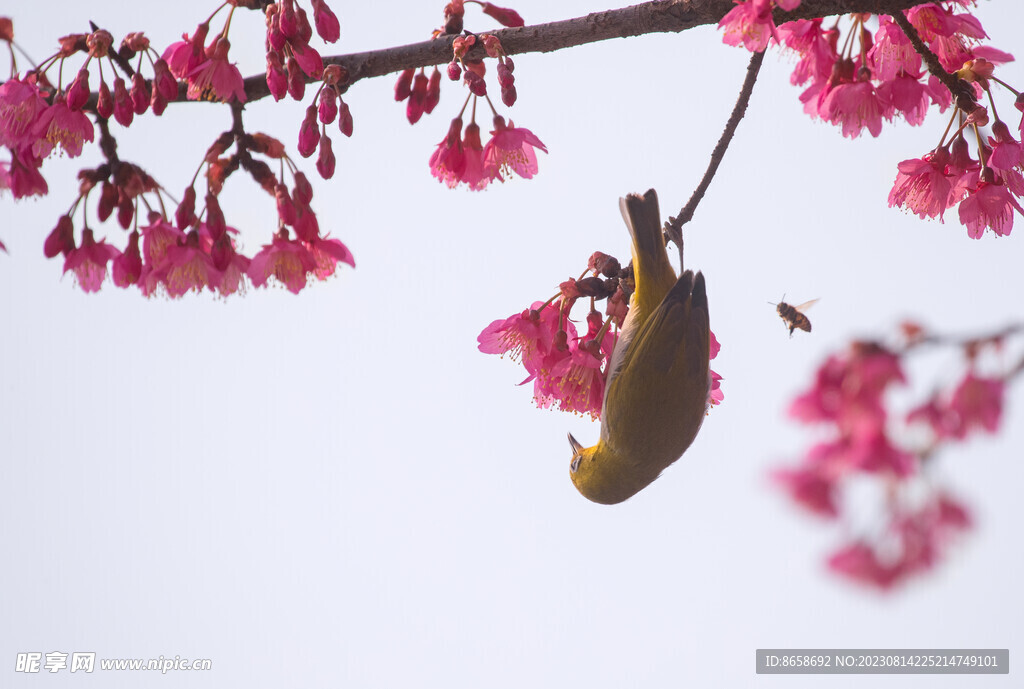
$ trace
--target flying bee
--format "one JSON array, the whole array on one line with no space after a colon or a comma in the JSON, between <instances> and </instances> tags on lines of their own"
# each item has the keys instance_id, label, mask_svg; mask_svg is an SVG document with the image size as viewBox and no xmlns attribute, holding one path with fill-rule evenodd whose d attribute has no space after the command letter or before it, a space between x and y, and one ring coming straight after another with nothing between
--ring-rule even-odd
<instances>
[{"instance_id":1,"label":"flying bee","mask_svg":"<svg viewBox=\"0 0 1024 689\"><path fill-rule=\"evenodd\" d=\"M797 328L806 332L811 332L812 327L809 319L803 312L811 307L819 299L813 299L802 304L794 306L782 301L777 304L777 313L783 320L785 324L789 327L790 337Z\"/></svg>"}]
</instances>

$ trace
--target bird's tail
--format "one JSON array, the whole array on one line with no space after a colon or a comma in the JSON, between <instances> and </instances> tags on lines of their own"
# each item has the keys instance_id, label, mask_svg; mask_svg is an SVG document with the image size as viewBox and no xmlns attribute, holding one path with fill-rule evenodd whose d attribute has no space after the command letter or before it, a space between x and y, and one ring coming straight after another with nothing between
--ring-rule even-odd
<instances>
[{"instance_id":1,"label":"bird's tail","mask_svg":"<svg viewBox=\"0 0 1024 689\"><path fill-rule=\"evenodd\" d=\"M630 194L620 200L620 210L631 236L636 302L644 316L650 315L676 282L676 274L669 261L662 232L660 211L656 191L650 188L644 195Z\"/></svg>"}]
</instances>

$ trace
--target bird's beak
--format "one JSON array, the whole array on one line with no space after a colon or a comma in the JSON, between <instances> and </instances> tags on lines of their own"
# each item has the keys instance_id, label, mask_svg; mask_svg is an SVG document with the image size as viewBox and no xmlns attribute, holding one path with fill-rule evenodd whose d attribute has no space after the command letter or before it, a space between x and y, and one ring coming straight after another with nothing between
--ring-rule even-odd
<instances>
[{"instance_id":1,"label":"bird's beak","mask_svg":"<svg viewBox=\"0 0 1024 689\"><path fill-rule=\"evenodd\" d=\"M569 432L568 439L574 454L578 454L584 448Z\"/></svg>"}]
</instances>

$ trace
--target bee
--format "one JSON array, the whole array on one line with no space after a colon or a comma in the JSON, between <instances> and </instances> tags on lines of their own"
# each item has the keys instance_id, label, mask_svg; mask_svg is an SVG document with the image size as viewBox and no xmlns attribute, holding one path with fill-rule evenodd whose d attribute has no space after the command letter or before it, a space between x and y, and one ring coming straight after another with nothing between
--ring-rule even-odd
<instances>
[{"instance_id":1,"label":"bee","mask_svg":"<svg viewBox=\"0 0 1024 689\"><path fill-rule=\"evenodd\" d=\"M811 307L819 299L813 299L797 306L793 306L781 300L777 305L777 312L784 322L789 327L790 337L797 328L806 332L811 332L812 327L809 319L803 312Z\"/></svg>"}]
</instances>

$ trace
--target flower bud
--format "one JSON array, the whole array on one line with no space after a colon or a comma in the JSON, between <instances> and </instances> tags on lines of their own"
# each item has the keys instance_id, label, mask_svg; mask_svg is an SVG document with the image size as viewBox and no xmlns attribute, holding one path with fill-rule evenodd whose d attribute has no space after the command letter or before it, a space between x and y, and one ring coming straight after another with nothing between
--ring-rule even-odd
<instances>
[{"instance_id":1,"label":"flower bud","mask_svg":"<svg viewBox=\"0 0 1024 689\"><path fill-rule=\"evenodd\" d=\"M318 119L324 124L330 124L334 121L338 113L337 98L337 91L332 87L329 86L322 89L320 94L318 112Z\"/></svg>"},{"instance_id":2,"label":"flower bud","mask_svg":"<svg viewBox=\"0 0 1024 689\"><path fill-rule=\"evenodd\" d=\"M167 63L162 57L154 62L154 80L155 88L159 90L165 101L172 101L176 99L178 94L178 85L177 81L171 73Z\"/></svg>"},{"instance_id":3,"label":"flower bud","mask_svg":"<svg viewBox=\"0 0 1024 689\"><path fill-rule=\"evenodd\" d=\"M323 40L329 43L336 42L340 37L340 23L337 17L323 0L312 0L314 15L314 20L317 32Z\"/></svg>"},{"instance_id":4,"label":"flower bud","mask_svg":"<svg viewBox=\"0 0 1024 689\"><path fill-rule=\"evenodd\" d=\"M305 118L300 128L298 144L298 152L304 157L309 157L315 152L320 140L320 129L317 119L317 107L311 104L307 109Z\"/></svg>"},{"instance_id":5,"label":"flower bud","mask_svg":"<svg viewBox=\"0 0 1024 689\"><path fill-rule=\"evenodd\" d=\"M525 23L521 16L515 11L511 9L496 6L488 2L484 2L481 7L484 13L490 16L506 27L522 27Z\"/></svg>"},{"instance_id":6,"label":"flower bud","mask_svg":"<svg viewBox=\"0 0 1024 689\"><path fill-rule=\"evenodd\" d=\"M290 38L298 34L298 21L293 0L281 0L280 5L281 9L279 13L279 28L284 36Z\"/></svg>"},{"instance_id":7,"label":"flower bud","mask_svg":"<svg viewBox=\"0 0 1024 689\"><path fill-rule=\"evenodd\" d=\"M182 230L194 224L197 219L195 215L196 190L191 186L186 189L182 199L175 212L175 224L177 228Z\"/></svg>"},{"instance_id":8,"label":"flower bud","mask_svg":"<svg viewBox=\"0 0 1024 689\"><path fill-rule=\"evenodd\" d=\"M304 173L300 172L296 172L294 176L294 184L292 197L297 204L309 205L313 196L313 189Z\"/></svg>"},{"instance_id":9,"label":"flower bud","mask_svg":"<svg viewBox=\"0 0 1024 689\"><path fill-rule=\"evenodd\" d=\"M108 119L113 115L114 109L114 102L109 89L105 81L101 81L98 91L97 106L97 114L103 118Z\"/></svg>"},{"instance_id":10,"label":"flower bud","mask_svg":"<svg viewBox=\"0 0 1024 689\"><path fill-rule=\"evenodd\" d=\"M269 90L276 102L280 100L288 93L288 79L282 64L280 54L276 51L270 50L266 56L266 66L267 64L266 78Z\"/></svg>"},{"instance_id":11,"label":"flower bud","mask_svg":"<svg viewBox=\"0 0 1024 689\"><path fill-rule=\"evenodd\" d=\"M427 76L421 72L415 76L414 83L410 96L407 103L407 118L410 124L415 124L421 117L424 111L424 104L428 82Z\"/></svg>"},{"instance_id":12,"label":"flower bud","mask_svg":"<svg viewBox=\"0 0 1024 689\"><path fill-rule=\"evenodd\" d=\"M472 94L481 97L486 96L486 84L483 78L475 72L471 70L467 70L464 75L464 80Z\"/></svg>"},{"instance_id":13,"label":"flower bud","mask_svg":"<svg viewBox=\"0 0 1024 689\"><path fill-rule=\"evenodd\" d=\"M332 178L335 171L336 160L332 148L332 144L330 138L324 134L321 138L320 143L318 159L316 163L317 170L323 179L328 179Z\"/></svg>"},{"instance_id":14,"label":"flower bud","mask_svg":"<svg viewBox=\"0 0 1024 689\"><path fill-rule=\"evenodd\" d=\"M278 183L275 187L275 199L277 211L279 218L284 225L293 226L296 221L296 209L291 197L288 192L287 188L283 183Z\"/></svg>"},{"instance_id":15,"label":"flower bud","mask_svg":"<svg viewBox=\"0 0 1024 689\"><path fill-rule=\"evenodd\" d=\"M305 80L300 65L293 55L287 62L288 92L294 100L299 101L303 100L305 88Z\"/></svg>"},{"instance_id":16,"label":"flower bud","mask_svg":"<svg viewBox=\"0 0 1024 689\"><path fill-rule=\"evenodd\" d=\"M428 82L423 102L423 111L428 114L431 113L438 103L440 98L440 83L441 73L435 65Z\"/></svg>"},{"instance_id":17,"label":"flower bud","mask_svg":"<svg viewBox=\"0 0 1024 689\"><path fill-rule=\"evenodd\" d=\"M142 262L139 247L139 234L136 230L130 234L128 244L124 252L112 261L112 280L117 287L125 288L136 283L141 275L142 269Z\"/></svg>"},{"instance_id":18,"label":"flower bud","mask_svg":"<svg viewBox=\"0 0 1024 689\"><path fill-rule=\"evenodd\" d=\"M411 88L415 71L411 68L401 72L395 85L394 94L395 101L401 102L410 96L411 92Z\"/></svg>"},{"instance_id":19,"label":"flower bud","mask_svg":"<svg viewBox=\"0 0 1024 689\"><path fill-rule=\"evenodd\" d=\"M339 129L346 137L351 137L353 132L353 120L349 106L344 101L339 98Z\"/></svg>"},{"instance_id":20,"label":"flower bud","mask_svg":"<svg viewBox=\"0 0 1024 689\"><path fill-rule=\"evenodd\" d=\"M225 218L217 197L211 193L207 193L205 198L206 208L206 225L210 233L211 238L215 241L225 235L227 230Z\"/></svg>"},{"instance_id":21,"label":"flower bud","mask_svg":"<svg viewBox=\"0 0 1024 689\"><path fill-rule=\"evenodd\" d=\"M515 79L511 71L504 62L499 62L497 66L496 71L498 82L503 88L510 86L514 83Z\"/></svg>"},{"instance_id":22,"label":"flower bud","mask_svg":"<svg viewBox=\"0 0 1024 689\"><path fill-rule=\"evenodd\" d=\"M122 126L127 127L131 125L134 115L134 106L126 88L126 84L122 78L116 77L114 83L114 114L115 118Z\"/></svg>"},{"instance_id":23,"label":"flower bud","mask_svg":"<svg viewBox=\"0 0 1024 689\"><path fill-rule=\"evenodd\" d=\"M60 217L56 226L47 237L44 243L44 255L48 258L53 258L60 254L66 254L75 248L73 232L73 224L70 216L64 215Z\"/></svg>"},{"instance_id":24,"label":"flower bud","mask_svg":"<svg viewBox=\"0 0 1024 689\"><path fill-rule=\"evenodd\" d=\"M100 198L97 207L97 217L102 222L109 218L117 204L119 195L117 187L104 180L101 187Z\"/></svg>"},{"instance_id":25,"label":"flower bud","mask_svg":"<svg viewBox=\"0 0 1024 689\"><path fill-rule=\"evenodd\" d=\"M501 88L501 101L508 107L512 107L516 101L517 95L516 87L513 85Z\"/></svg>"},{"instance_id":26,"label":"flower bud","mask_svg":"<svg viewBox=\"0 0 1024 689\"><path fill-rule=\"evenodd\" d=\"M132 78L132 87L130 91L134 114L139 115L144 114L149 108L151 97L147 83L140 73L136 72Z\"/></svg>"},{"instance_id":27,"label":"flower bud","mask_svg":"<svg viewBox=\"0 0 1024 689\"><path fill-rule=\"evenodd\" d=\"M89 80L89 73L87 69L82 68L69 88L67 94L66 102L69 109L73 111L80 110L88 99L90 93Z\"/></svg>"}]
</instances>

